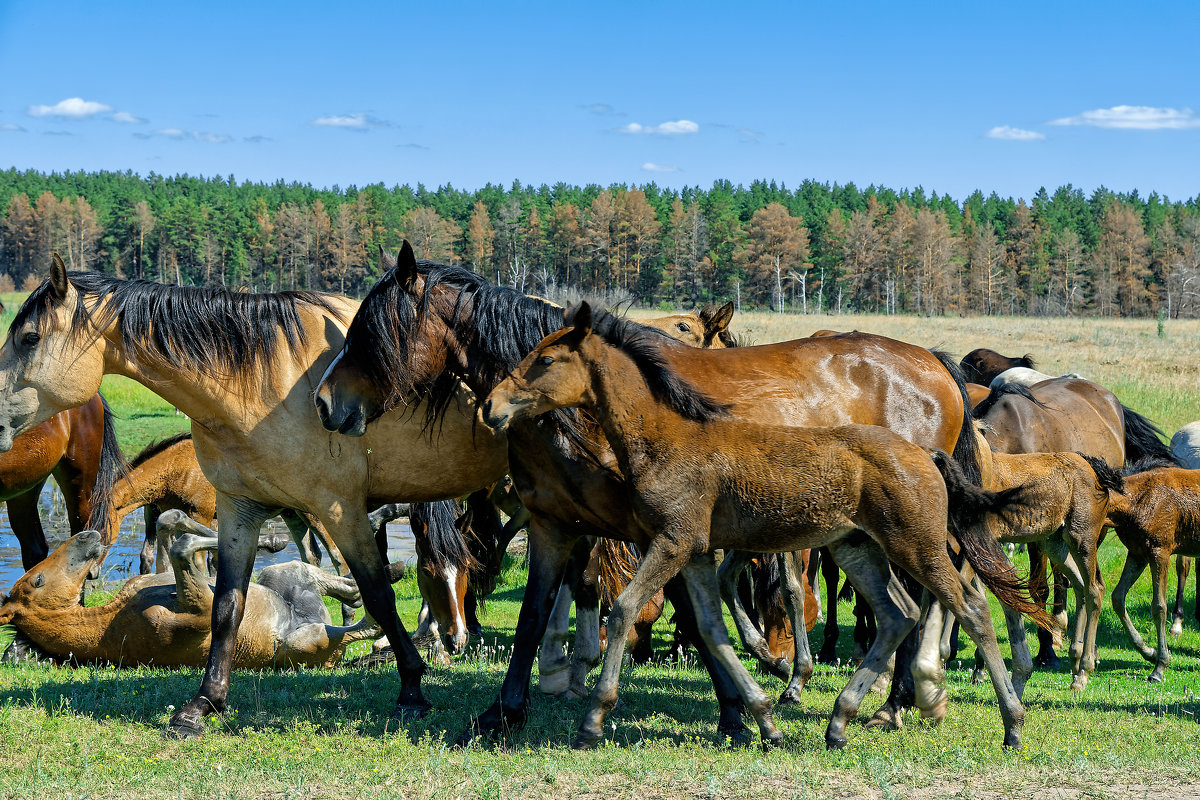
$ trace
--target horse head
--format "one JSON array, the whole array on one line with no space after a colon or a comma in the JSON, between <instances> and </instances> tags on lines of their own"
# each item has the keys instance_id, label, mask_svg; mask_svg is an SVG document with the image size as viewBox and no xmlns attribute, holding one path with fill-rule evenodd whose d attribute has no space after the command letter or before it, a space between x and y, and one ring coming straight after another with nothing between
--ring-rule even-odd
<instances>
[{"instance_id":1,"label":"horse head","mask_svg":"<svg viewBox=\"0 0 1200 800\"><path fill-rule=\"evenodd\" d=\"M63 610L78 605L83 584L93 567L107 552L99 531L88 530L71 537L46 558L27 572L15 583L11 592L0 604L0 624L6 624L24 610Z\"/></svg>"}]
</instances>

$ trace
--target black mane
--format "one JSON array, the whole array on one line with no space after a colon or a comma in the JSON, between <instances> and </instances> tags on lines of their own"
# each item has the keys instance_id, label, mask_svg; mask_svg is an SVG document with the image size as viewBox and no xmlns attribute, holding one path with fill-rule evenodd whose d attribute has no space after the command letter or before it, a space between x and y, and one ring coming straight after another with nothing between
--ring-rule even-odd
<instances>
[{"instance_id":1,"label":"black mane","mask_svg":"<svg viewBox=\"0 0 1200 800\"><path fill-rule=\"evenodd\" d=\"M1034 397L1026 385L1018 383L1006 383L992 389L987 397L972 409L972 418L977 419L983 419L992 408L1003 398L1010 395L1016 395L1028 400L1036 405L1045 408L1046 406Z\"/></svg>"},{"instance_id":2,"label":"black mane","mask_svg":"<svg viewBox=\"0 0 1200 800\"><path fill-rule=\"evenodd\" d=\"M184 432L169 437L165 439L153 441L150 443L130 461L129 466L131 470L143 464L151 458L163 452L173 446L181 442L192 438L191 432Z\"/></svg>"},{"instance_id":3,"label":"black mane","mask_svg":"<svg viewBox=\"0 0 1200 800\"><path fill-rule=\"evenodd\" d=\"M90 325L99 330L116 321L121 338L135 361L181 367L218 379L246 374L255 364L267 368L279 357L279 333L293 355L307 342L299 311L300 305L311 305L329 313L336 313L327 296L311 292L293 291L265 294L233 292L224 289L176 286L141 280L125 280L92 271L72 271L67 277L80 296L72 322L72 335L83 335ZM47 280L26 299L10 326L10 334L33 320L43 332L50 312L59 302Z\"/></svg>"},{"instance_id":4,"label":"black mane","mask_svg":"<svg viewBox=\"0 0 1200 800\"><path fill-rule=\"evenodd\" d=\"M603 309L593 311L593 332L608 344L624 352L634 361L655 397L686 418L694 421L705 422L728 415L730 406L716 402L672 370L664 352L668 348L689 346L676 340L663 331L645 326L631 320L619 318Z\"/></svg>"}]
</instances>

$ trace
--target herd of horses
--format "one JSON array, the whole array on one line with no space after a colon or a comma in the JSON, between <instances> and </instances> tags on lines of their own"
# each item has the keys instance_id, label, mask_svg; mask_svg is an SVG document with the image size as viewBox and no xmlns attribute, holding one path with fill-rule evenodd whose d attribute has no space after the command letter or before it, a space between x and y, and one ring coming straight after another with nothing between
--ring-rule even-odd
<instances>
[{"instance_id":1,"label":"herd of horses","mask_svg":"<svg viewBox=\"0 0 1200 800\"><path fill-rule=\"evenodd\" d=\"M206 666L197 694L170 717L166 736L202 736L206 715L224 712L233 667L330 663L352 641L383 635L394 652L400 686L393 717L406 720L429 711L421 685L426 663L398 616L392 584L403 566L387 563L384 520L408 510L417 542L423 627L450 654L465 646L476 600L489 593L511 536L527 527L529 573L507 670L497 700L470 721L456 743L507 736L525 723L535 657L543 692L584 694L587 673L601 661L601 596L609 606L603 664L575 744L594 747L615 704L624 651L638 623L645 629L670 600L682 640L694 645L718 697L718 732L736 743L751 741L741 711L754 716L764 746L779 742L771 701L736 656L720 613L723 596L746 646L769 671L789 681L780 702L795 701L813 671L806 633L818 614L814 575L820 568L831 591L823 613L836 612L837 568L845 573L873 630L861 661L835 703L824 741L840 748L868 690L890 671L890 694L868 724L897 726L908 707L937 722L947 714L944 668L963 626L997 694L1006 746L1020 746L1023 689L1033 667L1022 620L1036 622L1046 658L1066 616L1046 611L1052 584L1074 588L1078 608L1069 651L1075 689L1083 690L1095 666L1096 630L1104 592L1096 548L1110 526L1130 552L1112 603L1156 680L1168 664L1166 578L1169 557L1200 552L1200 483L1161 440L1155 427L1090 380L1037 374L1032 362L978 349L962 360L874 334L824 331L804 339L745 348L728 332L731 306L637 324L583 303L568 310L450 265L417 261L407 242L363 302L307 292L248 294L67 272L60 258L17 313L0 354L0 458L0 476L28 571L0 602L0 623L11 622L44 650L55 629L75 628L64 658ZM149 387L192 419L192 434L162 442L125 464L98 390L104 374L123 374ZM121 516L150 506L142 571L100 610L79 607L80 589L115 537ZM52 472L67 497L74 536L49 556L37 521L19 524L20 510ZM281 514L306 560L250 580L264 522ZM1143 643L1124 609L1125 594L1147 565L1152 566L1157 648ZM984 588L1002 601L1013 651L1011 677L998 648ZM38 433L40 464L10 482L2 467ZM748 564L779 592L775 607L740 590ZM1033 568L1028 582L1017 575L1001 543L1025 544ZM343 602L343 625L333 625L321 597ZM131 626L114 651L109 631L118 617ZM577 606L575 647L565 649L571 604ZM319 570L319 540L340 574ZM616 552L625 552L625 574L612 578ZM214 587L205 556L216 550Z\"/></svg>"}]
</instances>

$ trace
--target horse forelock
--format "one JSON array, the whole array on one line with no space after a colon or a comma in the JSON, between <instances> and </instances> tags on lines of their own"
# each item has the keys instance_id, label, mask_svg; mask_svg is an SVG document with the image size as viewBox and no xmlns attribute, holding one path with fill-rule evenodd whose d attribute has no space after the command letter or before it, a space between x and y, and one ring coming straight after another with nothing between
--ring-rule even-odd
<instances>
[{"instance_id":1,"label":"horse forelock","mask_svg":"<svg viewBox=\"0 0 1200 800\"><path fill-rule=\"evenodd\" d=\"M379 414L389 409L405 397L416 391L410 363L410 343L414 336L417 316L416 303L412 295L401 288L395 267L391 267L379 280L366 295L348 328L342 355L342 364L353 358L354 365L366 379L384 398Z\"/></svg>"},{"instance_id":2,"label":"horse forelock","mask_svg":"<svg viewBox=\"0 0 1200 800\"><path fill-rule=\"evenodd\" d=\"M614 315L603 309L597 309L593 316L593 332L608 344L622 351L633 360L656 398L686 418L694 421L705 422L728 415L730 406L717 402L675 372L670 366L665 352L671 348L694 349L674 339L667 333Z\"/></svg>"},{"instance_id":3,"label":"horse forelock","mask_svg":"<svg viewBox=\"0 0 1200 800\"><path fill-rule=\"evenodd\" d=\"M281 359L280 337L293 357L299 354L308 341L300 311L306 305L340 317L327 295L304 291L255 294L216 288L166 285L143 280L126 280L91 271L72 271L67 276L78 295L68 333L73 337L96 335L114 323L132 361L190 369L209 377L226 378L248 375L253 368L269 369ZM10 332L32 321L43 331L59 302L47 281L30 294L10 326Z\"/></svg>"}]
</instances>

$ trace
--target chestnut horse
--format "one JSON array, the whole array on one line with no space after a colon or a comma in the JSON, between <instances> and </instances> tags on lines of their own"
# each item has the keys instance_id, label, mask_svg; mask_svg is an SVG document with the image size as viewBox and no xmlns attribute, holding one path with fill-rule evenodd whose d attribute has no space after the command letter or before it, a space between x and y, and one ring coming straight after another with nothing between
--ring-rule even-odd
<instances>
[{"instance_id":1,"label":"chestnut horse","mask_svg":"<svg viewBox=\"0 0 1200 800\"><path fill-rule=\"evenodd\" d=\"M600 311L595 318L586 302L568 312L565 329L551 334L489 395L483 406L484 421L496 428L563 408L584 406L597 418L629 483L635 528L628 532L645 554L636 575L617 599L608 623L612 632L601 674L574 746L593 747L603 741L603 719L616 703L626 633L636 613L668 579L681 572L701 617L701 634L736 680L744 702L756 719L765 745L783 740L772 719L771 703L732 651L721 615L713 548L789 552L813 546L830 546L859 591L868 597L880 621L877 640L837 700L825 737L827 748L845 747L845 727L903 638L917 624L919 607L898 582L888 561L906 570L959 618L984 654L1000 704L1005 746L1019 747L1024 711L1005 670L985 597L961 579L946 550L947 526L952 510L942 475L925 450L882 427L854 425L829 429L762 425L729 418L729 407L702 394L670 368L681 346L667 338ZM955 527L968 562L1006 604L1047 617L1030 599L992 536L974 524ZM938 698L921 709L939 720L946 710L942 687L921 687L917 698ZM975 489L972 503L984 511L1003 508L1009 498Z\"/></svg>"},{"instance_id":2,"label":"chestnut horse","mask_svg":"<svg viewBox=\"0 0 1200 800\"><path fill-rule=\"evenodd\" d=\"M0 455L0 500L7 501L10 525L21 546L23 567L27 570L44 559L49 553L38 509L40 493L47 479L52 475L64 496L71 533L79 533L85 526L96 528L103 516L93 517L93 498L106 498L125 466L112 426L112 417L100 395L95 394L81 406L61 412L29 430L13 441L12 449ZM105 545L111 545L113 536L105 538Z\"/></svg>"},{"instance_id":3,"label":"chestnut horse","mask_svg":"<svg viewBox=\"0 0 1200 800\"><path fill-rule=\"evenodd\" d=\"M71 272L55 257L48 281L32 292L15 317L0 353L0 450L12 449L13 437L64 409L87 402L106 373L123 374L146 385L191 418L197 456L205 475L216 488L220 543L213 605L212 648L198 693L171 716L166 735L186 737L202 736L205 715L225 709L232 665L260 524L286 507L313 515L325 526L348 562L369 613L396 649L400 681L396 715L424 714L430 707L420 687L426 666L397 615L393 591L368 520L368 509L393 500L432 501L464 495L501 477L507 469L506 441L476 423L476 409L466 390L446 394L441 425L432 434L424 428L422 408L406 407L384 417L364 439L331 438L312 411L312 392L344 341L345 326L357 306L349 299L304 292L256 294L124 280L94 272Z\"/></svg>"},{"instance_id":4,"label":"chestnut horse","mask_svg":"<svg viewBox=\"0 0 1200 800\"><path fill-rule=\"evenodd\" d=\"M448 391L464 382L479 396L486 396L547 334L563 326L560 308L492 283L466 269L418 262L403 253L366 297L348 332L346 343L316 391L316 408L326 429L361 436L371 421L414 392L426 399L432 418L451 401ZM952 450L978 474L974 436L968 424L964 390L955 365L922 348L870 334L850 334L754 347L706 350L681 346L670 351L671 366L721 402L732 403L735 416L770 423L797 425L835 425L856 422L882 423L921 445ZM597 425L582 414L559 410L545 419L515 423L509 431L509 470L530 517L530 573L517 626L514 653L498 699L458 740L463 743L478 735L494 737L521 727L526 718L531 670L567 562L582 535L625 539L636 525L614 458ZM747 737L735 684L703 646L699 652L714 681L720 703L719 731L741 742ZM912 705L912 680L903 672L916 643L906 643L909 658L901 658L892 695L878 715L881 721L896 723L900 709ZM673 581L666 590L690 639L701 645L686 590Z\"/></svg>"}]
</instances>

